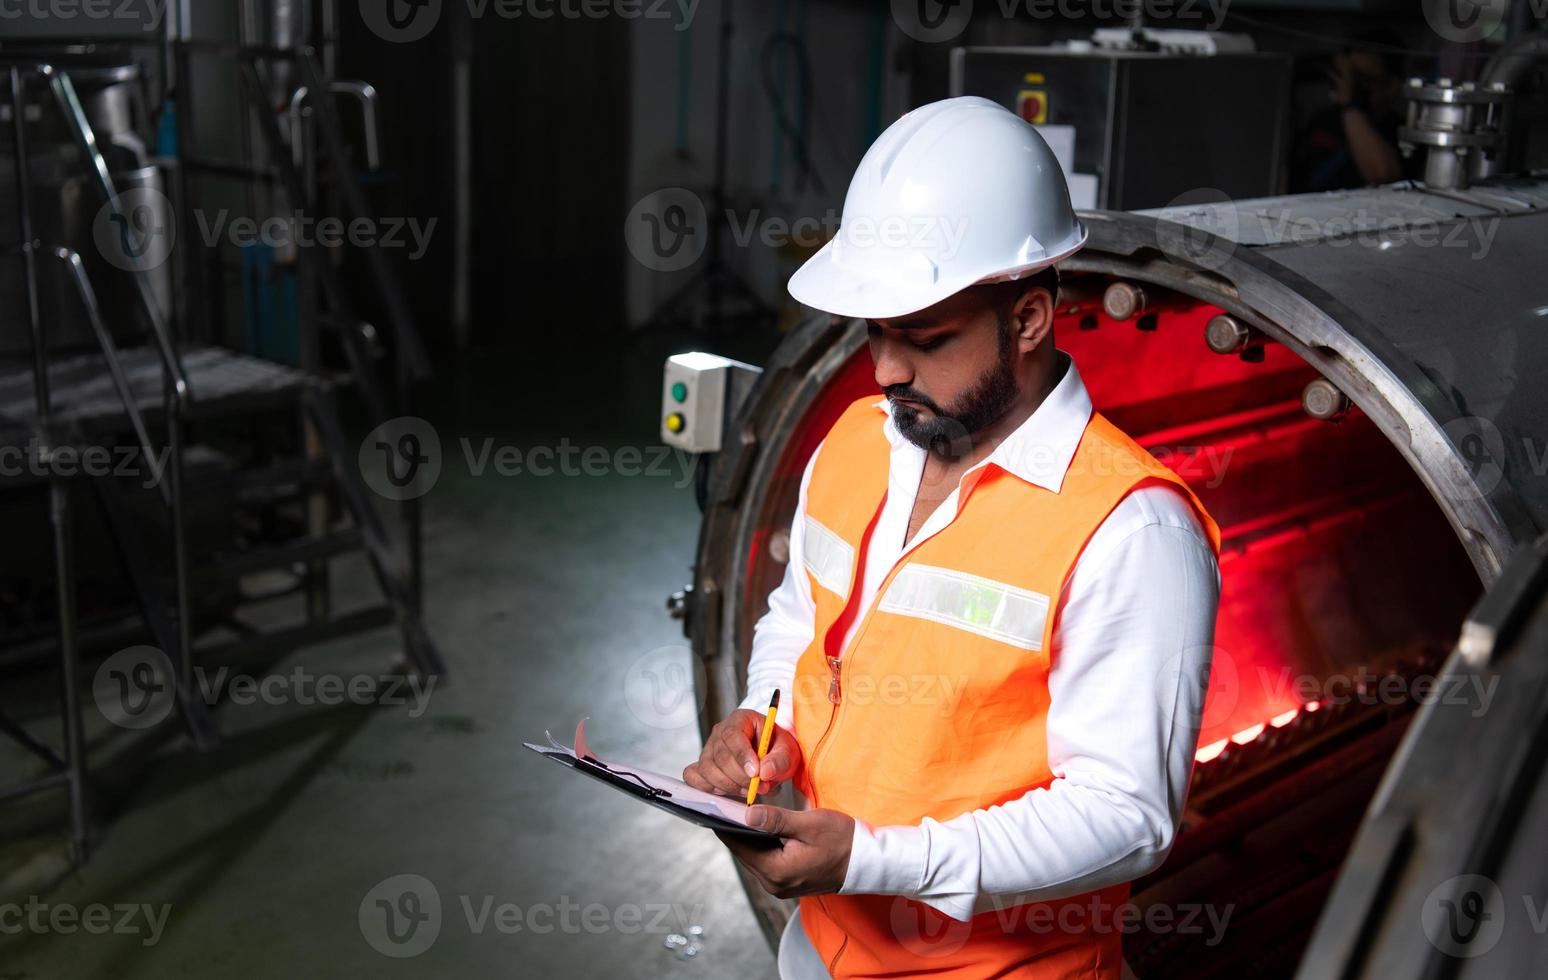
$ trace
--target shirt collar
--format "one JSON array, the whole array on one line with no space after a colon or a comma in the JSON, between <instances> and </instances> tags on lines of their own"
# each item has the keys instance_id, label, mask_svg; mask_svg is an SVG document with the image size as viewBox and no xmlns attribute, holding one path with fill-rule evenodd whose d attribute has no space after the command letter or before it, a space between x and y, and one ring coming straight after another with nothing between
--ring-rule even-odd
<instances>
[{"instance_id":1,"label":"shirt collar","mask_svg":"<svg viewBox=\"0 0 1548 980\"><path fill-rule=\"evenodd\" d=\"M1053 389L1032 414L973 469L992 464L1024 481L1058 493L1093 410L1089 394L1071 357L1064 351L1056 349L1056 372L1062 368L1063 374ZM884 398L876 405L887 413L884 432L894 452L911 450L922 455L923 451L902 437L893 422L891 402Z\"/></svg>"}]
</instances>

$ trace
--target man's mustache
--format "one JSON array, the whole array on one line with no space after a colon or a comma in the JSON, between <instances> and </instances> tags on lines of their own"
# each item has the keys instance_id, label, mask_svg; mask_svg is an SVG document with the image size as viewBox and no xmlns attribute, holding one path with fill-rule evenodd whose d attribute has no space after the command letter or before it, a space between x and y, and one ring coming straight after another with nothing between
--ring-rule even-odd
<instances>
[{"instance_id":1,"label":"man's mustache","mask_svg":"<svg viewBox=\"0 0 1548 980\"><path fill-rule=\"evenodd\" d=\"M904 400L914 402L924 406L936 415L943 414L937 404L927 396L906 385L898 384L884 387L883 394L891 401Z\"/></svg>"}]
</instances>

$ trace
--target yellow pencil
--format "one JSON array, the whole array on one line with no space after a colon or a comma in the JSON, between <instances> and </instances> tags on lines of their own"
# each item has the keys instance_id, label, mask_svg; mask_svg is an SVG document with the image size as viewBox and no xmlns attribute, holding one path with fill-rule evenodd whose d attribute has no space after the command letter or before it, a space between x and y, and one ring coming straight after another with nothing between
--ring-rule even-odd
<instances>
[{"instance_id":1,"label":"yellow pencil","mask_svg":"<svg viewBox=\"0 0 1548 980\"><path fill-rule=\"evenodd\" d=\"M773 693L763 726L757 752L758 759L761 767L761 762L768 750L775 724L775 719L780 699L780 692L777 688ZM751 805L755 802L760 779L758 775L754 775L751 779L746 800L747 805Z\"/></svg>"}]
</instances>

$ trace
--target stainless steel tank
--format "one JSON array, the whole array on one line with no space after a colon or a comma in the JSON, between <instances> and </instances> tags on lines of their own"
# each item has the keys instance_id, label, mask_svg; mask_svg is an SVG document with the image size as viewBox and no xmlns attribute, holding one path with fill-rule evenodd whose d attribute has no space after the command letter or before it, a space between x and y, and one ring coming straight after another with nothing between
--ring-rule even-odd
<instances>
[{"instance_id":1,"label":"stainless steel tank","mask_svg":"<svg viewBox=\"0 0 1548 980\"><path fill-rule=\"evenodd\" d=\"M34 236L46 246L65 246L79 253L117 340L129 340L144 331L144 325L122 312L136 308L134 289L126 271L106 258L96 243L97 224L104 205L95 191L73 136L46 87L31 85L24 103L32 193L30 205ZM131 203L138 225L145 229L169 229L175 223L161 171L149 162L137 124L141 72L133 62L117 62L80 54L68 54L56 59L71 78L120 196ZM46 338L52 351L96 350L96 342L69 271L47 254L39 261L39 302ZM19 227L15 156L10 137L11 108L8 99L0 100L0 121L6 136L0 139L0 227L13 241ZM19 255L0 260L0 303L7 309L26 310L26 275ZM30 322L25 315L0 321L0 356L25 354L31 350ZM171 310L172 262L162 262L145 270L163 311Z\"/></svg>"},{"instance_id":2,"label":"stainless steel tank","mask_svg":"<svg viewBox=\"0 0 1548 980\"><path fill-rule=\"evenodd\" d=\"M49 246L65 246L80 254L115 340L130 344L148 328L131 312L138 309L134 284L121 259L115 265L96 244L104 204L71 153L53 152L33 155L33 228L38 240ZM38 262L40 312L49 350L59 353L99 349L70 272L47 253ZM113 171L112 178L122 200L129 203L138 234L161 235L174 228L175 219L160 168L148 165ZM25 267L18 256L0 261L0 304L11 310L26 310ZM27 354L32 348L29 319L24 315L0 322L0 356ZM0 226L16 228L14 159L0 156ZM172 261L162 261L144 270L161 311L169 316L172 308Z\"/></svg>"},{"instance_id":3,"label":"stainless steel tank","mask_svg":"<svg viewBox=\"0 0 1548 980\"><path fill-rule=\"evenodd\" d=\"M1548 528L1548 389L1537 373L1548 360L1548 181L1511 178L1443 194L1406 184L1358 191L1240 201L1221 199L1148 212L1085 212L1091 242L1067 262L1054 335L1076 360L1097 407L1190 481L1223 529L1223 588L1215 663L1185 824L1165 866L1134 885L1139 907L1204 903L1234 909L1232 931L1214 945L1178 932L1128 936L1125 953L1139 976L1276 976L1294 973L1378 781L1387 773L1421 699L1366 697L1389 678L1404 692L1456 665L1452 650L1467 614L1517 551ZM805 462L840 409L874 387L862 322L823 317L805 323L777 349L711 467L686 628L705 671L705 731L741 700L752 629L788 558L787 530ZM749 884L748 893L772 943L794 907ZM1297 679L1309 679L1316 698L1294 694Z\"/></svg>"},{"instance_id":4,"label":"stainless steel tank","mask_svg":"<svg viewBox=\"0 0 1548 980\"><path fill-rule=\"evenodd\" d=\"M142 79L140 68L131 61L116 61L72 53L62 55L49 51L69 73L85 113L99 141L105 148L114 146L127 137L141 158L144 150L136 134L136 104L139 96L136 90ZM45 92L35 88L24 111L29 124L29 139L32 146L71 145L73 138ZM0 123L10 124L11 108L8 100L0 102Z\"/></svg>"}]
</instances>

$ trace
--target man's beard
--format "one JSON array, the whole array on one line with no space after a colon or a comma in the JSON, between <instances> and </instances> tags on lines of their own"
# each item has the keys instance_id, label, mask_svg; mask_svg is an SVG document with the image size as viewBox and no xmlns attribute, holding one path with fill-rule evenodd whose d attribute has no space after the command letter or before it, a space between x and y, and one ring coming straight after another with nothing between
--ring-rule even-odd
<instances>
[{"instance_id":1,"label":"man's beard","mask_svg":"<svg viewBox=\"0 0 1548 980\"><path fill-rule=\"evenodd\" d=\"M935 451L950 458L960 458L972 448L972 437L1004 417L1019 394L1013 367L1010 322L1002 317L999 326L999 347L997 361L948 409L943 409L928 397L907 385L889 385L882 391L892 402L892 418L899 433L911 443L923 449ZM898 403L899 398L923 404L933 415L928 419L923 418L918 410Z\"/></svg>"}]
</instances>

